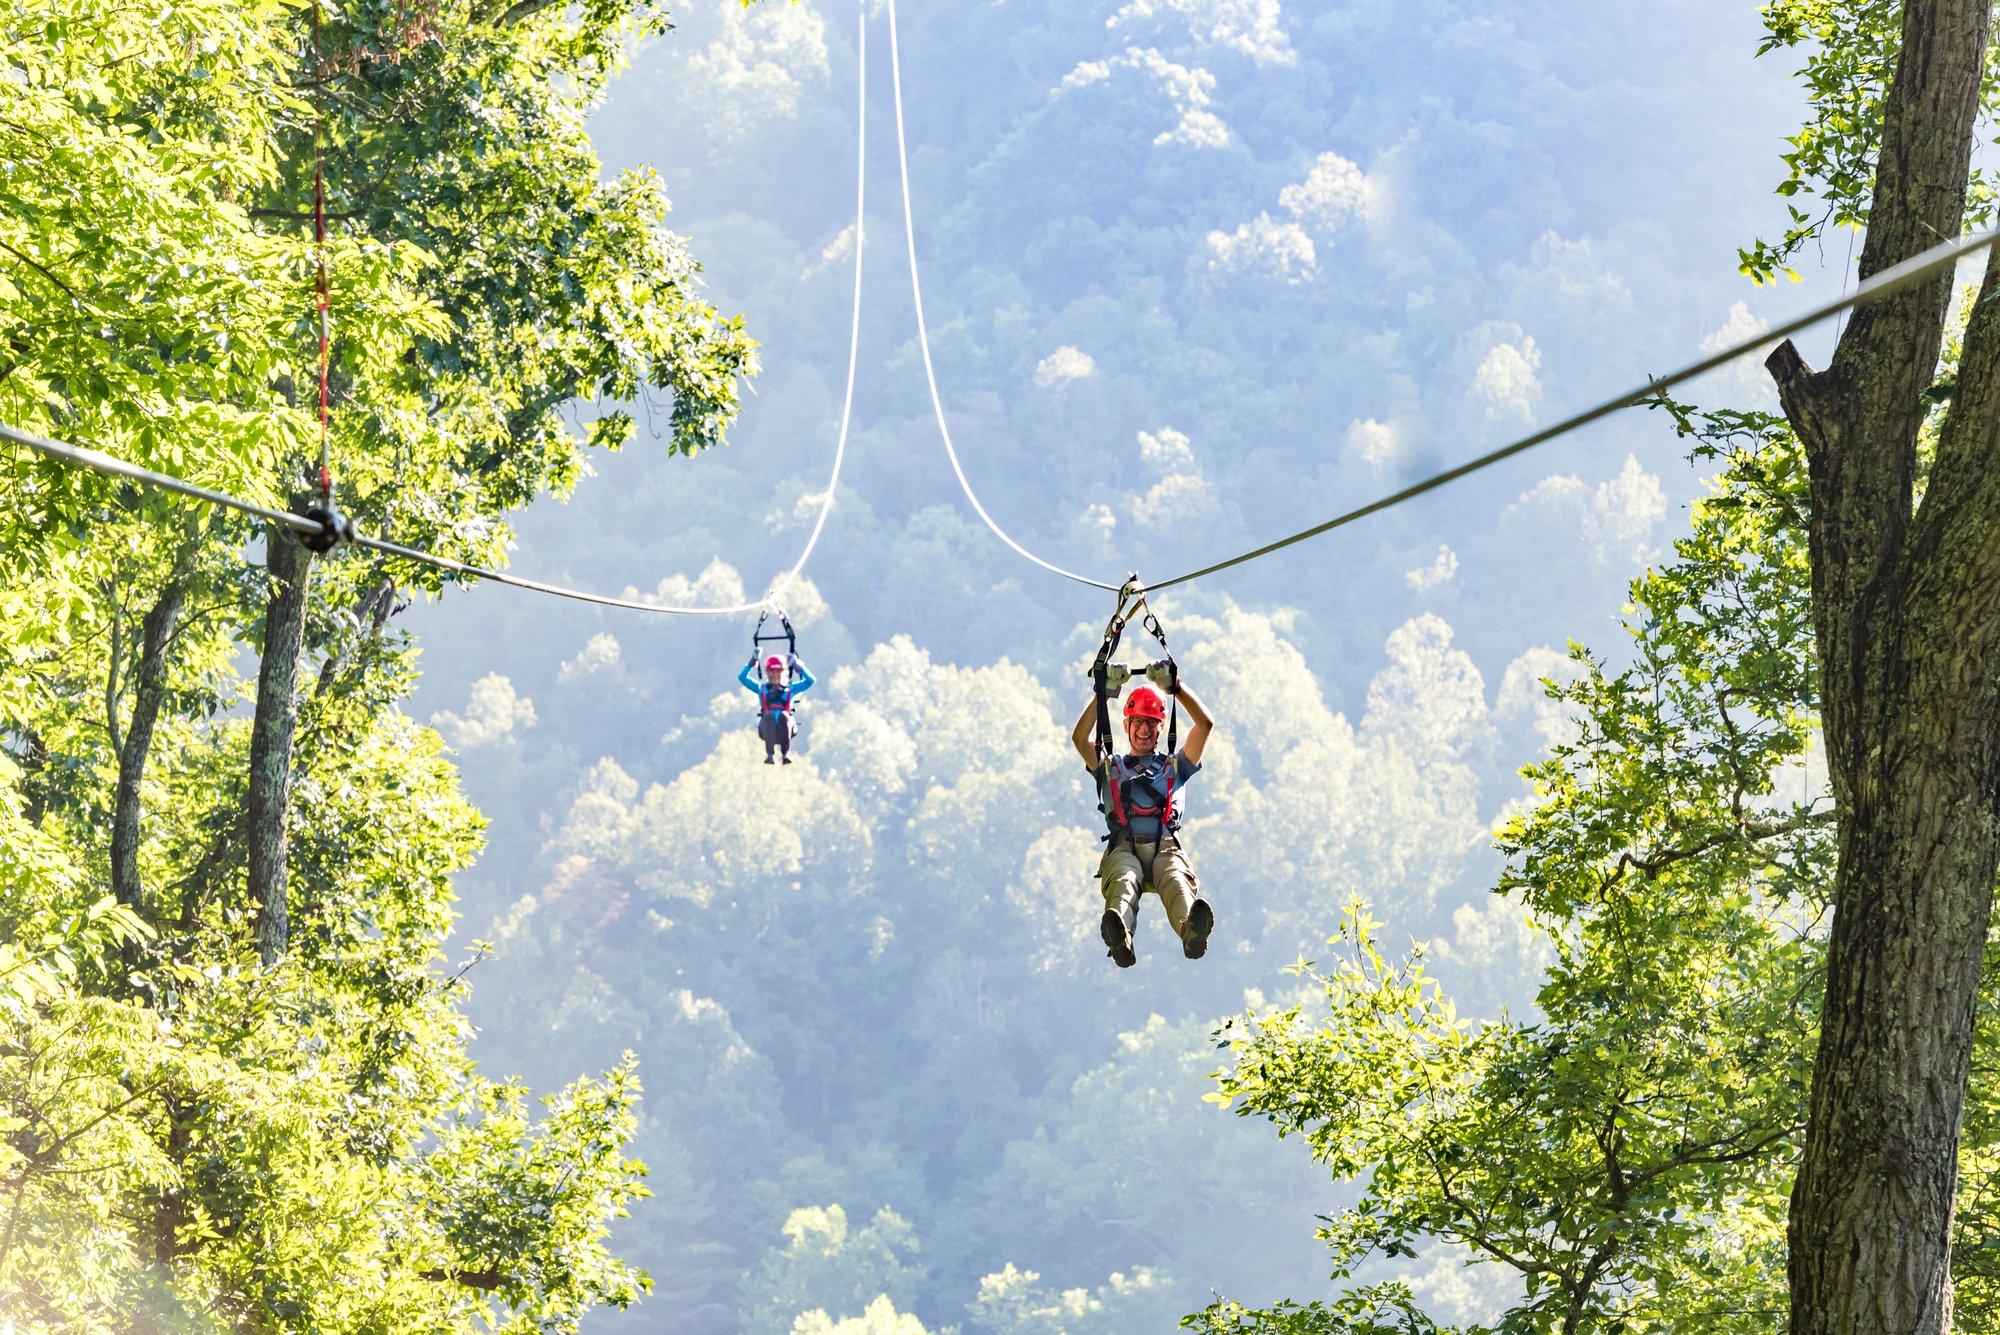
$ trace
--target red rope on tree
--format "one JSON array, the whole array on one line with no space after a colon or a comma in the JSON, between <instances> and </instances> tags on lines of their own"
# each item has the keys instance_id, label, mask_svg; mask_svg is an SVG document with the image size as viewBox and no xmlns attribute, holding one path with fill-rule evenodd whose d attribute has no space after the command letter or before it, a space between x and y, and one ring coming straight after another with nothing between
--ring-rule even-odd
<instances>
[{"instance_id":1,"label":"red rope on tree","mask_svg":"<svg viewBox=\"0 0 2000 1335\"><path fill-rule=\"evenodd\" d=\"M323 157L324 114L322 105L325 75L321 41L321 18L318 0L312 6L315 117L314 136L314 230L316 265L315 295L319 330L319 421L320 441L318 483L322 497L330 496L332 488L330 469L330 284L326 253L325 184Z\"/></svg>"}]
</instances>

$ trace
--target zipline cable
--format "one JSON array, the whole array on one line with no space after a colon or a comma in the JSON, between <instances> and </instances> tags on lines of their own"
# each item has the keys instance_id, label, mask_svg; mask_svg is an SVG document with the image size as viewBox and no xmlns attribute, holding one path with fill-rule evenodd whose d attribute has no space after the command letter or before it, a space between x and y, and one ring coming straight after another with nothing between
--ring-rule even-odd
<instances>
[{"instance_id":1,"label":"zipline cable","mask_svg":"<svg viewBox=\"0 0 2000 1335\"><path fill-rule=\"evenodd\" d=\"M715 610L738 612L775 604L781 594L800 574L815 549L831 511L841 475L849 434L857 373L863 286L863 259L865 247L865 197L867 125L867 26L866 0L857 0L857 128L853 286L851 300L850 343L843 401L832 470L814 525L797 560L761 600L735 608Z\"/></svg>"},{"instance_id":2,"label":"zipline cable","mask_svg":"<svg viewBox=\"0 0 2000 1335\"><path fill-rule=\"evenodd\" d=\"M674 615L734 615L773 605L787 586L799 576L816 546L832 508L848 442L857 373L864 249L867 79L865 8L858 46L855 255L846 385L831 475L815 523L797 560L760 599L723 607L683 607L614 597L538 581L459 561L383 539L356 533L351 545L450 572L534 592L621 610ZM238 512L289 529L303 536L320 536L325 530L321 522L166 475L94 449L60 442L0 422L0 438L50 458Z\"/></svg>"},{"instance_id":3,"label":"zipline cable","mask_svg":"<svg viewBox=\"0 0 2000 1335\"><path fill-rule=\"evenodd\" d=\"M317 535L323 531L323 525L305 516L269 507L151 470L96 450L49 439L0 422L0 438L51 458L80 466L103 475L120 477L217 507L231 509L305 535Z\"/></svg>"},{"instance_id":4,"label":"zipline cable","mask_svg":"<svg viewBox=\"0 0 2000 1335\"><path fill-rule=\"evenodd\" d=\"M909 266L920 349L938 429L952 467L962 491L981 520L1001 541L1023 558L1048 571L1078 583L1118 593L1120 585L1101 581L1059 566L1035 554L1013 538L992 518L971 486L957 456L943 407L926 330L915 241L901 89L896 6L895 0L888 0L887 13L890 42L893 99L897 132L898 159Z\"/></svg>"},{"instance_id":5,"label":"zipline cable","mask_svg":"<svg viewBox=\"0 0 2000 1335\"><path fill-rule=\"evenodd\" d=\"M1581 411L1455 467L1304 530L1225 559L1145 586L1150 593L1198 579L1270 554L1397 505L1570 432L1625 407L1632 406L1833 315L1878 301L1919 283L2000 239L2000 229L1946 241L1879 273L1834 300L1821 304L1779 325ZM914 237L905 136L895 0L887 0L892 78L906 235L920 346L938 428L960 486L980 518L1007 546L1036 565L1074 581L1117 593L1122 586L1090 578L1056 565L1027 550L997 525L971 488L956 453L944 415L925 328Z\"/></svg>"},{"instance_id":6,"label":"zipline cable","mask_svg":"<svg viewBox=\"0 0 2000 1335\"><path fill-rule=\"evenodd\" d=\"M1459 465L1297 533L1145 587L1152 593L1252 561L1400 504L1573 431L1622 408L1635 405L1836 314L1860 308L1913 287L2000 240L1998 228L1941 243L1870 277L1853 289L1770 328ZM523 578L358 534L354 545L458 574L559 597L625 610L680 615L732 615L772 605L781 591L799 575L816 546L833 503L848 439L858 358L865 194L866 52L864 14L859 59L855 264L847 380L831 480L801 556L762 599L726 607L690 608L606 596ZM326 531L318 521L200 486L91 449L55 441L0 422L0 437L49 457L240 512L312 536ZM1018 554L1051 573L1117 594L1124 586L1096 580L1048 562L1023 547L996 524L970 488L949 435L925 330L918 278L900 79L895 0L889 0L892 77L905 224L920 340L933 405L941 435L963 491L987 526Z\"/></svg>"},{"instance_id":7,"label":"zipline cable","mask_svg":"<svg viewBox=\"0 0 2000 1335\"><path fill-rule=\"evenodd\" d=\"M1430 476L1389 495L1301 531L1225 559L1147 586L1150 593L1195 580L1264 556L1400 504L1574 430L1625 407L1634 406L1723 365L1737 357L1787 337L1841 311L1859 308L1913 287L2000 240L2000 229L1974 233L1935 246L1876 274L1850 292L1812 308L1769 329L1603 401L1455 467Z\"/></svg>"}]
</instances>

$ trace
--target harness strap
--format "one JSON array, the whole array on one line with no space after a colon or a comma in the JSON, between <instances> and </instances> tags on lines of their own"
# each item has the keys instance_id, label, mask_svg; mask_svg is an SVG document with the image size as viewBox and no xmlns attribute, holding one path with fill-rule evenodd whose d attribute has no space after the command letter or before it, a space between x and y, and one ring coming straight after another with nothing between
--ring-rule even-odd
<instances>
[{"instance_id":1,"label":"harness strap","mask_svg":"<svg viewBox=\"0 0 2000 1335\"><path fill-rule=\"evenodd\" d=\"M1158 819L1160 832L1154 841L1156 849L1168 839L1178 843L1173 804L1178 758L1170 755L1167 760L1163 794L1158 804L1150 806L1140 804L1133 798L1132 789L1137 780L1126 776L1124 763L1113 756L1109 762L1106 787L1109 794L1112 829L1105 837L1106 843L1115 841L1119 834L1124 834L1136 853L1139 844L1131 823L1132 817L1154 817Z\"/></svg>"}]
</instances>

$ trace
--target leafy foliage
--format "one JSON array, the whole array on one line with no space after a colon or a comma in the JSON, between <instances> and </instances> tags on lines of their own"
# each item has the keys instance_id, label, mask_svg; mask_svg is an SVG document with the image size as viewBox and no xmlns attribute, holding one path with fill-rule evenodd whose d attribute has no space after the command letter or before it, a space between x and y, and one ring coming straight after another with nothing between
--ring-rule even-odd
<instances>
[{"instance_id":1,"label":"leafy foliage","mask_svg":"<svg viewBox=\"0 0 2000 1335\"><path fill-rule=\"evenodd\" d=\"M1577 736L1528 770L1538 801L1498 832L1510 862L1500 888L1528 903L1556 950L1532 1020L1462 1021L1418 955L1390 961L1376 943L1380 926L1359 903L1350 906L1333 967L1299 966L1309 999L1225 1025L1233 1060L1214 1097L1300 1136L1335 1177L1364 1180L1362 1197L1323 1228L1338 1278L1358 1277L1369 1258L1409 1255L1437 1239L1462 1245L1520 1274L1525 1293L1493 1329L1511 1332L1629 1322L1767 1329L1782 1276L1783 1206L1807 1073L1819 946L1813 934L1831 856L1823 794L1793 777L1811 744L1813 667L1804 626L1806 570L1797 518L1805 484L1790 438L1760 419L1694 421L1728 465L1670 564L1633 582L1631 664L1616 671L1578 647L1576 680L1548 688L1571 712ZM1363 1306L1394 1296L1363 1284Z\"/></svg>"},{"instance_id":2,"label":"leafy foliage","mask_svg":"<svg viewBox=\"0 0 2000 1335\"><path fill-rule=\"evenodd\" d=\"M0 461L0 1317L24 1330L571 1330L594 1307L630 1305L650 1281L608 1251L608 1224L643 1194L644 1166L626 1155L641 1089L629 1059L544 1099L477 1073L467 1053L464 972L441 969L457 874L479 851L481 826L436 735L403 715L416 654L389 625L402 593L389 567L336 561L317 580L291 808L294 901L289 959L266 970L248 949L243 883L246 719L263 599L240 522L10 450ZM582 118L636 38L664 25L655 6L350 3L95 4L34 0L5 19L0 178L0 418L280 505L317 451L315 252L302 214L319 150L332 180L333 456L349 507L399 534L487 561L504 559L504 513L572 482L588 445L617 445L630 425L616 410L579 435L561 413L578 396L671 395L672 449L687 454L721 441L755 345L703 300L655 177L601 179Z\"/></svg>"},{"instance_id":3,"label":"leafy foliage","mask_svg":"<svg viewBox=\"0 0 2000 1335\"><path fill-rule=\"evenodd\" d=\"M1776 242L1759 239L1739 251L1740 271L1762 285L1781 275L1799 280L1791 262L1806 246L1823 241L1829 229L1865 230L1880 142L1883 101L1899 50L1902 4L1897 0L1772 0L1761 8L1766 31L1757 54L1804 49L1806 56L1797 76L1807 92L1810 116L1781 157L1787 172L1775 192L1786 199L1789 222ZM1974 168L1968 192L1967 226L1981 226L1990 218L1995 188L1986 170ZM2000 108L2000 47L1990 48L1981 91L1981 120L1990 126Z\"/></svg>"}]
</instances>

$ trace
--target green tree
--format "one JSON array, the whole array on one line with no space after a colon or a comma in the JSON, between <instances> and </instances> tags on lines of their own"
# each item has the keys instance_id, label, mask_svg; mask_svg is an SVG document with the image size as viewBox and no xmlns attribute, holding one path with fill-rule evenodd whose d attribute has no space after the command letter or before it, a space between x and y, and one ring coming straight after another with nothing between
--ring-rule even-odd
<instances>
[{"instance_id":1,"label":"green tree","mask_svg":"<svg viewBox=\"0 0 2000 1335\"><path fill-rule=\"evenodd\" d=\"M310 63L300 74L311 95L278 128L281 166L252 215L297 229L318 168L328 181L327 202L342 249L408 256L407 288L422 295L431 316L384 343L338 325L339 438L333 454L350 510L414 543L487 565L502 559L508 530L495 517L578 478L582 445L615 448L631 437L635 419L623 405L598 414L581 441L560 415L579 396L623 401L656 389L670 395L671 448L690 453L721 438L755 354L738 321L721 317L695 293L695 268L681 240L665 229L666 196L655 174L632 170L604 182L582 122L634 42L663 28L666 11L652 0L602 0L573 8L545 4L333 7L311 27ZM272 590L265 617L249 788L251 896L260 904L259 937L267 960L285 946L287 784L297 719L298 653L308 638L310 555L293 540L267 544ZM325 604L371 618L405 581L435 588L437 574L378 560L342 573ZM347 286L335 275L336 309L345 315Z\"/></svg>"},{"instance_id":2,"label":"green tree","mask_svg":"<svg viewBox=\"0 0 2000 1335\"><path fill-rule=\"evenodd\" d=\"M1785 1312L1786 1203L1800 1151L1825 954L1834 835L1831 800L1818 766L1817 687L1804 516L1811 495L1801 449L1782 424L1763 416L1675 412L1724 469L1669 563L1632 583L1630 665L1616 669L1579 646L1573 680L1547 689L1572 714L1573 738L1527 770L1537 801L1503 827L1497 841L1510 860L1499 891L1524 901L1555 952L1531 1019L1464 1020L1418 954L1389 960L1364 905L1351 905L1330 966L1302 965L1303 998L1225 1025L1233 1060L1215 1097L1303 1139L1334 1176L1363 1182L1360 1199L1321 1229L1346 1290L1333 1302L1255 1310L1220 1302L1189 1321L1197 1330L1426 1331L1434 1325L1386 1266L1443 1240L1516 1272L1524 1289L1494 1330L1767 1329ZM1993 1115L1983 1096L1969 1108L1956 1275L1966 1313L1990 1310ZM1981 1004L1981 1053L1992 1050L1992 971Z\"/></svg>"},{"instance_id":3,"label":"green tree","mask_svg":"<svg viewBox=\"0 0 2000 1335\"><path fill-rule=\"evenodd\" d=\"M594 1307L635 1302L648 1280L607 1251L608 1224L643 1192L643 1167L625 1155L640 1087L628 1060L543 1100L477 1074L466 1052L463 971L441 971L455 874L477 853L481 828L436 735L400 712L414 679L414 649L390 622L407 590L435 589L430 575L348 557L316 563L285 533L267 537L259 569L241 559L255 536L240 521L10 450L0 458L0 1251L0 1316L25 1329L566 1330ZM671 394L672 449L686 454L720 440L754 351L739 327L694 296L695 269L648 175L601 181L581 120L634 39L664 23L654 5L96 4L36 0L1 19L0 418L277 505L297 497L317 447L315 250L301 220L317 139L333 181L333 458L347 508L401 536L489 564L504 558L506 512L574 480L584 448L620 444L631 419L615 406L579 435L558 414L575 397Z\"/></svg>"},{"instance_id":4,"label":"green tree","mask_svg":"<svg viewBox=\"0 0 2000 1335\"><path fill-rule=\"evenodd\" d=\"M1576 1331L1626 1323L1667 1328L1697 1315L1720 1328L1768 1329L1782 1257L1773 1206L1782 1199L1798 1124L1819 951L1812 936L1831 850L1824 796L1788 780L1812 742L1810 639L1800 634L1806 567L1795 513L1804 483L1795 447L1766 421L1734 418L1700 424L1734 443L1726 472L1669 564L1633 583L1633 663L1617 671L1580 648L1573 682L1549 687L1579 725L1574 740L1528 771L1539 800L1498 836L1511 865L1500 889L1527 902L1555 948L1555 962L1536 997L1537 1020L1465 1021L1417 957L1391 962L1379 949L1376 923L1358 902L1350 907L1332 966L1302 965L1303 999L1226 1025L1234 1060L1215 1097L1301 1136L1336 1177L1365 1180L1362 1197L1323 1228L1339 1278L1366 1278L1363 1267L1445 1239L1517 1271L1526 1290L1499 1329ZM1364 1330L1367 1313L1415 1311L1401 1286L1362 1282L1341 1318ZM1222 1330L1226 1307L1202 1318Z\"/></svg>"},{"instance_id":5,"label":"green tree","mask_svg":"<svg viewBox=\"0 0 2000 1335\"><path fill-rule=\"evenodd\" d=\"M899 1215L884 1206L862 1227L851 1228L846 1211L839 1204L794 1209L783 1225L784 1247L773 1250L743 1281L744 1329L754 1335L788 1335L796 1319L809 1311L858 1311L877 1298L907 1307L923 1274L914 1262L920 1248L913 1229Z\"/></svg>"},{"instance_id":6,"label":"green tree","mask_svg":"<svg viewBox=\"0 0 2000 1335\"><path fill-rule=\"evenodd\" d=\"M1791 1322L1800 1334L1869 1328L1938 1332L1952 1325L1951 1239L1961 1131L2000 843L2000 752L1988 742L2000 720L2000 558L1990 538L2000 520L2000 473L1990 457L2000 402L2000 264L1988 262L1943 408L1929 434L1951 285L1945 276L1856 312L1825 371L1814 372L1788 341L1767 361L1809 468L1811 503L1805 514L1827 759L1839 822L1831 933L1810 1110L1790 1219ZM1859 272L1864 279L1953 234L1986 209L1970 165L1976 123L1991 97L1991 5L1984 0L1908 0L1897 16L1893 58L1874 67L1880 110L1856 125L1821 105L1823 129L1861 144L1868 201Z\"/></svg>"}]
</instances>

